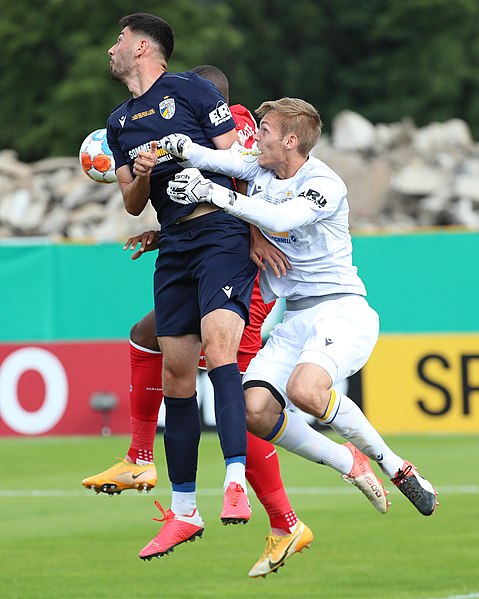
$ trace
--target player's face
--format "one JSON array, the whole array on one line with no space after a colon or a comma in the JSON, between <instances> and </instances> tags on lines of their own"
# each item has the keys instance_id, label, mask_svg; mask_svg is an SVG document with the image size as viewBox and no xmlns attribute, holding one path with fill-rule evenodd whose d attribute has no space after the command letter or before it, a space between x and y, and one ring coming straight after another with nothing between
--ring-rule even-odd
<instances>
[{"instance_id":1,"label":"player's face","mask_svg":"<svg viewBox=\"0 0 479 599\"><path fill-rule=\"evenodd\" d=\"M281 128L278 115L273 111L269 111L263 118L260 123L259 129L255 137L257 142L257 146L261 153L258 158L258 162L260 166L267 169L276 170L286 161L286 148L282 136Z\"/></svg>"},{"instance_id":2,"label":"player's face","mask_svg":"<svg viewBox=\"0 0 479 599\"><path fill-rule=\"evenodd\" d=\"M111 75L113 79L124 83L133 70L134 43L134 39L131 31L126 27L121 32L115 45L112 46L108 51L110 58L110 67Z\"/></svg>"}]
</instances>

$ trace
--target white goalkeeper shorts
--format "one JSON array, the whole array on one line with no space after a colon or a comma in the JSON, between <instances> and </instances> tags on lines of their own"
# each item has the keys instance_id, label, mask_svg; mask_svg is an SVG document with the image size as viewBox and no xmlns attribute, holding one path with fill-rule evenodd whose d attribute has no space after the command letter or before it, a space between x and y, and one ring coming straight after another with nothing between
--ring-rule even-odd
<instances>
[{"instance_id":1,"label":"white goalkeeper shorts","mask_svg":"<svg viewBox=\"0 0 479 599\"><path fill-rule=\"evenodd\" d=\"M265 345L251 362L243 378L243 384L248 383L253 386L252 381L263 381L275 388L283 398L287 408L290 404L286 394L286 385L295 366L302 363L311 363L319 365L327 371L334 385L352 375L363 367L373 350L379 336L379 317L362 296L356 295L345 295L339 298L321 302L314 306L303 310L286 310L280 323L273 328Z\"/></svg>"}]
</instances>

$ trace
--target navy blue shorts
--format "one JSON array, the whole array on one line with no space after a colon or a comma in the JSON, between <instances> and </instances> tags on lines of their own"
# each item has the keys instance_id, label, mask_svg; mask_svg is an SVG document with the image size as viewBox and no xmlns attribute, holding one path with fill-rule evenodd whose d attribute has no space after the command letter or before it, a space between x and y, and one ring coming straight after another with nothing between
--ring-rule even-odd
<instances>
[{"instance_id":1,"label":"navy blue shorts","mask_svg":"<svg viewBox=\"0 0 479 599\"><path fill-rule=\"evenodd\" d=\"M220 211L215 211L183 223L170 225L160 233L159 250L154 277L154 287L156 330L157 336L175 336L187 334L200 334L200 319L211 311L221 308L236 311L249 325L249 309L254 281L258 271L257 266L250 260L250 238L249 225L237 218Z\"/></svg>"}]
</instances>

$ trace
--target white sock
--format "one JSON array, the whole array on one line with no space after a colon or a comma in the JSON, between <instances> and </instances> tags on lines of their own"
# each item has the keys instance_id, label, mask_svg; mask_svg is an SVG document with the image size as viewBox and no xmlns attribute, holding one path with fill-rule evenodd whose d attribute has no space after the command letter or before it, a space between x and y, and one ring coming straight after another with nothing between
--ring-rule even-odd
<instances>
[{"instance_id":1,"label":"white sock","mask_svg":"<svg viewBox=\"0 0 479 599\"><path fill-rule=\"evenodd\" d=\"M177 515L191 515L196 507L196 491L190 492L184 492L172 491L171 510Z\"/></svg>"},{"instance_id":2,"label":"white sock","mask_svg":"<svg viewBox=\"0 0 479 599\"><path fill-rule=\"evenodd\" d=\"M357 405L348 397L333 390L329 404L324 417L319 420L328 425L337 433L354 444L358 449L371 459L377 462L383 472L390 478L394 476L398 469L402 467L404 460L393 452L387 445L376 429L372 425Z\"/></svg>"},{"instance_id":3,"label":"white sock","mask_svg":"<svg viewBox=\"0 0 479 599\"><path fill-rule=\"evenodd\" d=\"M241 485L246 495L247 494L247 490L245 474L245 465L240 462L232 462L226 466L226 472L224 484L224 493L231 482L233 482Z\"/></svg>"},{"instance_id":4,"label":"white sock","mask_svg":"<svg viewBox=\"0 0 479 599\"><path fill-rule=\"evenodd\" d=\"M296 529L299 523L299 519L294 525L289 528L289 532L283 529L273 527L271 528L271 532L275 535L280 537L285 536L287 536L293 533Z\"/></svg>"},{"instance_id":5,"label":"white sock","mask_svg":"<svg viewBox=\"0 0 479 599\"><path fill-rule=\"evenodd\" d=\"M333 441L324 435L310 427L302 417L294 412L284 411L285 420L281 429L276 436L271 442L307 459L320 464L325 464L335 469L343 474L349 474L353 465L353 457L351 451L346 447Z\"/></svg>"}]
</instances>

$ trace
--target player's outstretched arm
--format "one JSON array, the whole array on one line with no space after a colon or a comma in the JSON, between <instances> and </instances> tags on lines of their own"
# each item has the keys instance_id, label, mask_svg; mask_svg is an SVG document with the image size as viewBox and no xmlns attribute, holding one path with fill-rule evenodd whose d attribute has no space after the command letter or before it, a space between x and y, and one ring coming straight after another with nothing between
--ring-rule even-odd
<instances>
[{"instance_id":1,"label":"player's outstretched arm","mask_svg":"<svg viewBox=\"0 0 479 599\"><path fill-rule=\"evenodd\" d=\"M223 174L248 181L253 181L260 168L257 162L258 150L245 148L236 141L229 149L210 149L195 143L188 136L181 134L171 134L159 140L158 145L181 161L180 165L185 168L195 167L201 170L206 170Z\"/></svg>"},{"instance_id":2,"label":"player's outstretched arm","mask_svg":"<svg viewBox=\"0 0 479 599\"><path fill-rule=\"evenodd\" d=\"M288 231L309 224L318 220L318 212L313 203L303 197L296 197L286 202L274 204L263 199L261 193L251 196L244 196L236 192L229 192L229 202L222 205L225 201L225 193L217 193L216 188L214 188L210 201L223 209L227 212L260 228L271 231Z\"/></svg>"},{"instance_id":3,"label":"player's outstretched arm","mask_svg":"<svg viewBox=\"0 0 479 599\"><path fill-rule=\"evenodd\" d=\"M306 224L311 223L318 219L318 212L316 203L305 197L296 197L286 202L275 204L264 200L261 194L246 196L205 179L197 168L188 168L177 174L174 180L169 182L167 192L170 198L177 203L186 204L202 202L211 203L231 214L240 218L260 228L277 231L288 231Z\"/></svg>"}]
</instances>

